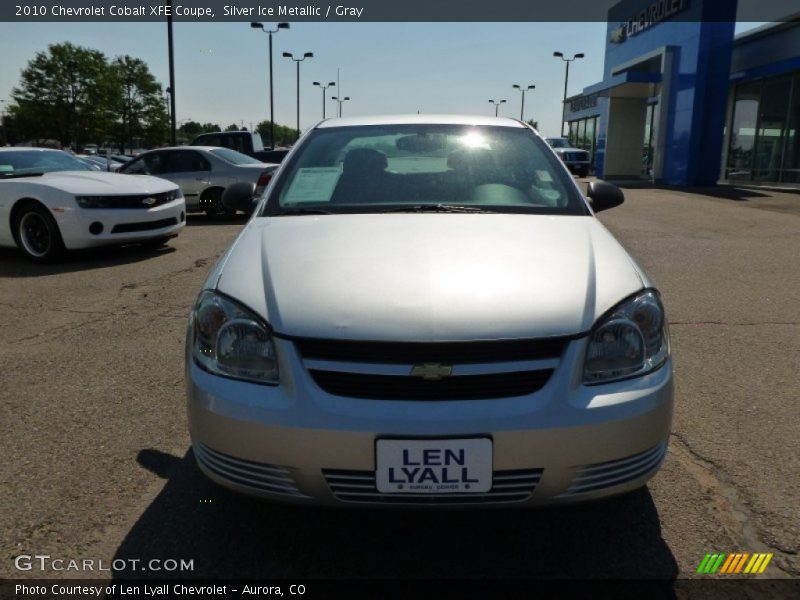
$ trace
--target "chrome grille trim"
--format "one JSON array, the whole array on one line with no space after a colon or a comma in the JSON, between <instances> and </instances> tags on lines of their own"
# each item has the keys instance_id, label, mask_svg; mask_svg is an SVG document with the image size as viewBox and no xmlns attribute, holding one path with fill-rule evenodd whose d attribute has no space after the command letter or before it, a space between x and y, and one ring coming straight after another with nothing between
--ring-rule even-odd
<instances>
[{"instance_id":1,"label":"chrome grille trim","mask_svg":"<svg viewBox=\"0 0 800 600\"><path fill-rule=\"evenodd\" d=\"M567 490L559 496L568 496L590 492L622 484L637 479L657 469L666 455L667 443L666 442L639 454L614 461L610 461L583 466Z\"/></svg>"},{"instance_id":2,"label":"chrome grille trim","mask_svg":"<svg viewBox=\"0 0 800 600\"><path fill-rule=\"evenodd\" d=\"M475 504L524 502L530 498L542 476L543 469L533 469L506 471L494 471L493 476L493 484L490 492L475 494L421 494L379 493L376 487L374 472L364 471L350 471L323 469L323 474L331 491L338 500L348 503L409 504L425 505L434 504Z\"/></svg>"},{"instance_id":3,"label":"chrome grille trim","mask_svg":"<svg viewBox=\"0 0 800 600\"><path fill-rule=\"evenodd\" d=\"M340 372L358 374L409 376L414 363L401 364L375 363L358 363L328 360L307 359L303 361L307 369L311 370ZM558 358L536 360L483 363L465 363L452 365L452 377L474 375L508 373L522 371L534 371L550 369L555 369L559 363Z\"/></svg>"},{"instance_id":4,"label":"chrome grille trim","mask_svg":"<svg viewBox=\"0 0 800 600\"><path fill-rule=\"evenodd\" d=\"M266 492L299 498L308 498L298 490L288 469L283 467L236 458L212 449L199 442L195 442L193 449L198 462L209 471L222 478L239 485Z\"/></svg>"}]
</instances>

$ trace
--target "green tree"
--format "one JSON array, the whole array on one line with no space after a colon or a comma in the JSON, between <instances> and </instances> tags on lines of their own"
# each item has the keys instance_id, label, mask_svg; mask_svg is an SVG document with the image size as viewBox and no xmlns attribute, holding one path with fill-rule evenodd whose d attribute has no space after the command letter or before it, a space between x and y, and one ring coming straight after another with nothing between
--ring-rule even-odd
<instances>
[{"instance_id":1,"label":"green tree","mask_svg":"<svg viewBox=\"0 0 800 600\"><path fill-rule=\"evenodd\" d=\"M19 135L28 138L57 138L63 146L79 147L90 142L98 141L107 129L114 115L110 109L114 95L114 79L105 56L99 51L74 45L68 42L50 45L46 51L37 53L22 72L19 86L13 89L11 96L14 102L11 110Z\"/></svg>"},{"instance_id":2,"label":"green tree","mask_svg":"<svg viewBox=\"0 0 800 600\"><path fill-rule=\"evenodd\" d=\"M294 128L281 125L276 123L274 128L275 132L275 147L292 145L297 139L297 133ZM270 126L270 122L266 120L259 123L255 129L261 136L265 146L269 146Z\"/></svg>"},{"instance_id":3,"label":"green tree","mask_svg":"<svg viewBox=\"0 0 800 600\"><path fill-rule=\"evenodd\" d=\"M535 121L534 119L530 119L526 122L532 127L538 130L538 121Z\"/></svg>"},{"instance_id":4,"label":"green tree","mask_svg":"<svg viewBox=\"0 0 800 600\"><path fill-rule=\"evenodd\" d=\"M238 125L234 123L229 124L225 129L226 132L232 132L239 131L240 129Z\"/></svg>"},{"instance_id":5,"label":"green tree","mask_svg":"<svg viewBox=\"0 0 800 600\"><path fill-rule=\"evenodd\" d=\"M114 137L120 152L124 153L134 139L139 139L147 147L160 145L167 139L169 131L168 116L163 99L161 86L152 74L144 61L127 55L115 58L110 66L115 89L114 107L117 118L114 129Z\"/></svg>"}]
</instances>

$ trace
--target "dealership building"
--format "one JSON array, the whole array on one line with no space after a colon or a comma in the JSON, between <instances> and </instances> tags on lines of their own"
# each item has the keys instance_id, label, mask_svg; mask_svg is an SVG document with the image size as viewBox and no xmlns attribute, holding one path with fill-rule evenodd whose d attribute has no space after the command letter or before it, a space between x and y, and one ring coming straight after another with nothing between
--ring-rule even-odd
<instances>
[{"instance_id":1,"label":"dealership building","mask_svg":"<svg viewBox=\"0 0 800 600\"><path fill-rule=\"evenodd\" d=\"M623 0L609 9L603 80L564 102L564 115L572 145L591 151L596 174L605 179L633 180L640 179L677 186L708 185L720 182L800 187L800 18L766 25L735 36L736 2L704 0Z\"/></svg>"}]
</instances>

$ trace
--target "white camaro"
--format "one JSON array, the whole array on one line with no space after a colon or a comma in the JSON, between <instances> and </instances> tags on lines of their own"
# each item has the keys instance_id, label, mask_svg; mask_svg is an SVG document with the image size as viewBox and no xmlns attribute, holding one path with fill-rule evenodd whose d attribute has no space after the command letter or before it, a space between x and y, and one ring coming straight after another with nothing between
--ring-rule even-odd
<instances>
[{"instance_id":1,"label":"white camaro","mask_svg":"<svg viewBox=\"0 0 800 600\"><path fill-rule=\"evenodd\" d=\"M174 183L154 177L135 177L93 170L65 152L38 148L0 148L0 246L19 247L27 257L36 262L53 262L67 250L83 249L102 245L134 243L163 244L185 225L185 202L181 191Z\"/></svg>"}]
</instances>

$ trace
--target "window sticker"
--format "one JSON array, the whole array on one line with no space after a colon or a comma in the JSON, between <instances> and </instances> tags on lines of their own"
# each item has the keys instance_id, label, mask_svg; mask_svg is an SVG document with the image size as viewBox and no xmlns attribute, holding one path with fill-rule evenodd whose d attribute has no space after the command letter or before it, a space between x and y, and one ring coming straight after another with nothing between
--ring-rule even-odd
<instances>
[{"instance_id":1,"label":"window sticker","mask_svg":"<svg viewBox=\"0 0 800 600\"><path fill-rule=\"evenodd\" d=\"M285 195L282 200L282 204L312 203L329 202L335 188L341 174L341 167L311 167L299 169Z\"/></svg>"}]
</instances>

